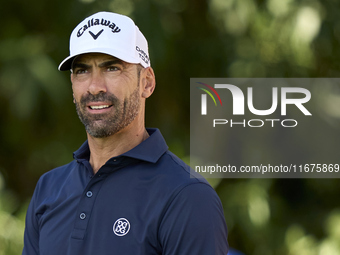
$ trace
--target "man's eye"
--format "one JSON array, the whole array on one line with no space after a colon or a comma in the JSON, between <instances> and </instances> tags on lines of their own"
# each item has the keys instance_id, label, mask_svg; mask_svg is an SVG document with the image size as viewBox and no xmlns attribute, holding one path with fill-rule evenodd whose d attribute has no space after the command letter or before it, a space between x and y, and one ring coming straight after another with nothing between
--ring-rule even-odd
<instances>
[{"instance_id":1,"label":"man's eye","mask_svg":"<svg viewBox=\"0 0 340 255\"><path fill-rule=\"evenodd\" d=\"M75 69L75 74L82 74L87 73L87 70L85 69L77 69L76 71Z\"/></svg>"},{"instance_id":2,"label":"man's eye","mask_svg":"<svg viewBox=\"0 0 340 255\"><path fill-rule=\"evenodd\" d=\"M115 66L111 66L107 68L107 71L116 71L121 70L117 67Z\"/></svg>"}]
</instances>

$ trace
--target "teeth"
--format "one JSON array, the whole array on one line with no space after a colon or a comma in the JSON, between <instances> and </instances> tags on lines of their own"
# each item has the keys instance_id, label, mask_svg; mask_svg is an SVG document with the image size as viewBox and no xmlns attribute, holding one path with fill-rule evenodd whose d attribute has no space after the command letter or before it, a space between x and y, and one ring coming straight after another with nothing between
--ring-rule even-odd
<instances>
[{"instance_id":1,"label":"teeth","mask_svg":"<svg viewBox=\"0 0 340 255\"><path fill-rule=\"evenodd\" d=\"M108 105L102 105L98 106L90 106L90 108L95 110L100 109L108 108L110 106Z\"/></svg>"}]
</instances>

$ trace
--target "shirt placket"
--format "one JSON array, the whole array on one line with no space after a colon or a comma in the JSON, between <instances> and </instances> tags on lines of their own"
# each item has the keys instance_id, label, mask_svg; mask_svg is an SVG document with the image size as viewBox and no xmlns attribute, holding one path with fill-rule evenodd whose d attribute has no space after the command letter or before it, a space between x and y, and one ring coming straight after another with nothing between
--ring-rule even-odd
<instances>
[{"instance_id":1,"label":"shirt placket","mask_svg":"<svg viewBox=\"0 0 340 255\"><path fill-rule=\"evenodd\" d=\"M84 239L84 238L94 206L97 196L108 174L100 174L94 176L88 184L84 190L77 209L75 222L71 237L75 239L80 239L80 240Z\"/></svg>"}]
</instances>

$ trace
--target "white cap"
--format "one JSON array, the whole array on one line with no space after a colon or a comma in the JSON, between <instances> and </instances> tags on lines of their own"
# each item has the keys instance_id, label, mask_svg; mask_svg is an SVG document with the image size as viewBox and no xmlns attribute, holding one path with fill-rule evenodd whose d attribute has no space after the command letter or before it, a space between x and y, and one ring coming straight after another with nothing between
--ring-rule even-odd
<instances>
[{"instance_id":1,"label":"white cap","mask_svg":"<svg viewBox=\"0 0 340 255\"><path fill-rule=\"evenodd\" d=\"M110 55L129 63L140 64L144 67L149 67L150 63L147 40L133 21L133 20L126 16L114 13L106 12L98 12L82 21L73 31L70 38L70 56L64 59L59 66L60 71L70 70L74 58L80 54L89 53L102 53Z\"/></svg>"}]
</instances>

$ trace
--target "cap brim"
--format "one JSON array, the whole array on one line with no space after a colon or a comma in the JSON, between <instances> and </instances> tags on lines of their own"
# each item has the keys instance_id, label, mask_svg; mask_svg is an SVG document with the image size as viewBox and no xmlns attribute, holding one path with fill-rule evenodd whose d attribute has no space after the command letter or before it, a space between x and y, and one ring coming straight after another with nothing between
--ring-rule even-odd
<instances>
[{"instance_id":1,"label":"cap brim","mask_svg":"<svg viewBox=\"0 0 340 255\"><path fill-rule=\"evenodd\" d=\"M117 51L110 49L97 49L95 50L91 50L84 52L82 52L69 56L63 60L60 64L58 68L58 70L62 71L66 71L71 69L74 58L78 56L83 54L94 53L101 53L113 56L124 61L128 63L136 64L140 64L145 67L149 67L146 65L138 59L132 56L129 56L125 53L118 51Z\"/></svg>"},{"instance_id":2,"label":"cap brim","mask_svg":"<svg viewBox=\"0 0 340 255\"><path fill-rule=\"evenodd\" d=\"M60 64L58 68L58 70L63 71L71 70L72 64L72 63L74 59L77 55L73 56L70 56L64 59Z\"/></svg>"}]
</instances>

